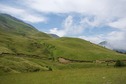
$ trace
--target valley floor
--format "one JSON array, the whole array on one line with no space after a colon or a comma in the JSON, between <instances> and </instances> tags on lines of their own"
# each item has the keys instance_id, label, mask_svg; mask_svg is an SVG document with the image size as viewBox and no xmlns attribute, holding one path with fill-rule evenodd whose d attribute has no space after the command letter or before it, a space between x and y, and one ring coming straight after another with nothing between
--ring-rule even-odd
<instances>
[{"instance_id":1,"label":"valley floor","mask_svg":"<svg viewBox=\"0 0 126 84\"><path fill-rule=\"evenodd\" d=\"M39 72L31 73L27 73L13 74L1 75L0 78L0 84L126 84L126 79L125 81L126 75L126 69L125 67L121 68L107 67L99 67L101 68L96 67L94 68L90 68L74 69L59 70L49 71Z\"/></svg>"}]
</instances>

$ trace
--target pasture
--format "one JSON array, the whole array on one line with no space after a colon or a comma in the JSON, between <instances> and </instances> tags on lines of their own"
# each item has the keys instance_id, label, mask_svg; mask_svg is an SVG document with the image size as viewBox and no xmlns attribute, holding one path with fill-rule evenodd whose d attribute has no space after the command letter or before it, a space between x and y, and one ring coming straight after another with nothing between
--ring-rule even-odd
<instances>
[{"instance_id":1,"label":"pasture","mask_svg":"<svg viewBox=\"0 0 126 84\"><path fill-rule=\"evenodd\" d=\"M94 67L90 68L86 68L76 69L78 68L74 69L68 69L60 70L48 71L27 73L5 74L0 76L0 84L126 84L126 79L125 81L126 75L126 69L125 67L121 68L109 67Z\"/></svg>"}]
</instances>

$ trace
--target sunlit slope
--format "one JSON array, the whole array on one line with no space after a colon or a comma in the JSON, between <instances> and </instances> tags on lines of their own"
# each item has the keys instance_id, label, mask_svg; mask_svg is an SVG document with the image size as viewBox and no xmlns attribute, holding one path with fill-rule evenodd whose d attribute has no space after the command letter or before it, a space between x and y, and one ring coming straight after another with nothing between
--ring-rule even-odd
<instances>
[{"instance_id":1,"label":"sunlit slope","mask_svg":"<svg viewBox=\"0 0 126 84\"><path fill-rule=\"evenodd\" d=\"M62 57L71 59L86 60L95 60L102 59L100 60L104 59L102 60L109 59L125 59L126 57L125 55L117 53L113 51L103 47L99 46L87 41L80 39L76 38L72 38L64 37L62 38L50 40L45 41L46 43L54 45L56 48L56 50L54 50L54 56L57 57Z\"/></svg>"}]
</instances>

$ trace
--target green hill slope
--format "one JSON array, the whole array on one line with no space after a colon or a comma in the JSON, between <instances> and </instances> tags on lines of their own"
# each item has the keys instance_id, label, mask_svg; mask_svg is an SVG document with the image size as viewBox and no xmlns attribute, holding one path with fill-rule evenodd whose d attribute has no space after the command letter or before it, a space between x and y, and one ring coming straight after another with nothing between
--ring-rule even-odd
<instances>
[{"instance_id":1,"label":"green hill slope","mask_svg":"<svg viewBox=\"0 0 126 84\"><path fill-rule=\"evenodd\" d=\"M9 15L5 14L0 14L0 52L9 52L13 53L11 52L17 53L15 52L20 53L27 53L31 51L31 52L35 49L36 48L31 48L36 46L34 45L38 45L33 43L36 43L38 40L43 39L47 39L51 38L50 36L44 33L39 31L32 26L23 22L24 21L21 21ZM30 49L34 49L32 50Z\"/></svg>"},{"instance_id":2,"label":"green hill slope","mask_svg":"<svg viewBox=\"0 0 126 84\"><path fill-rule=\"evenodd\" d=\"M62 57L71 59L82 60L103 60L107 59L105 60L114 59L122 59L126 58L124 54L122 54L116 53L116 52L100 46L94 44L84 40L76 38L72 38L64 37L62 38L50 40L45 41L45 43L47 43L55 46L57 48L54 51L54 57Z\"/></svg>"},{"instance_id":3,"label":"green hill slope","mask_svg":"<svg viewBox=\"0 0 126 84\"><path fill-rule=\"evenodd\" d=\"M44 47L38 42L41 40L49 39L52 38L48 35L44 33L39 31L32 26L23 22L23 21L17 19L9 15L5 14L0 14L0 71L5 72L27 72L41 70L48 70L48 68L44 65L43 64L45 63L39 63L41 64L35 63L34 61L30 61L29 59L26 58L34 59L36 59L49 58L43 53Z\"/></svg>"},{"instance_id":4,"label":"green hill slope","mask_svg":"<svg viewBox=\"0 0 126 84\"><path fill-rule=\"evenodd\" d=\"M7 14L0 14L0 33L9 34L7 33L12 34L25 36L29 36L33 37L31 36L36 37L34 36L39 37L44 37L49 38L50 36L44 33L39 31L35 28L32 26L28 24L27 24L24 22L14 17Z\"/></svg>"},{"instance_id":5,"label":"green hill slope","mask_svg":"<svg viewBox=\"0 0 126 84\"><path fill-rule=\"evenodd\" d=\"M84 40L76 38L70 38L66 37L60 38L53 38L49 36L49 35L39 31L30 25L11 16L6 14L0 14L0 72L30 72L47 70L51 70L50 66L54 67L55 66L59 65L57 58L62 57L75 60L99 60L122 59L126 59L126 57L124 54L120 54L113 51L100 46L96 45Z\"/></svg>"}]
</instances>

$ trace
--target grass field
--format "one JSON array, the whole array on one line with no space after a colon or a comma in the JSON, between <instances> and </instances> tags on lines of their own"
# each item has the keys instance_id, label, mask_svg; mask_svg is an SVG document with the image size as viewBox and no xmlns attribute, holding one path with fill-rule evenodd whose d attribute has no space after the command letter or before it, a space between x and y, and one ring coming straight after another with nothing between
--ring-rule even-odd
<instances>
[{"instance_id":1,"label":"grass field","mask_svg":"<svg viewBox=\"0 0 126 84\"><path fill-rule=\"evenodd\" d=\"M126 75L126 68L122 68L106 67L102 68L104 67L100 68L90 68L76 69L62 70L48 71L42 72L30 73L14 74L1 75L0 78L0 84L126 84L126 79L125 81Z\"/></svg>"}]
</instances>

